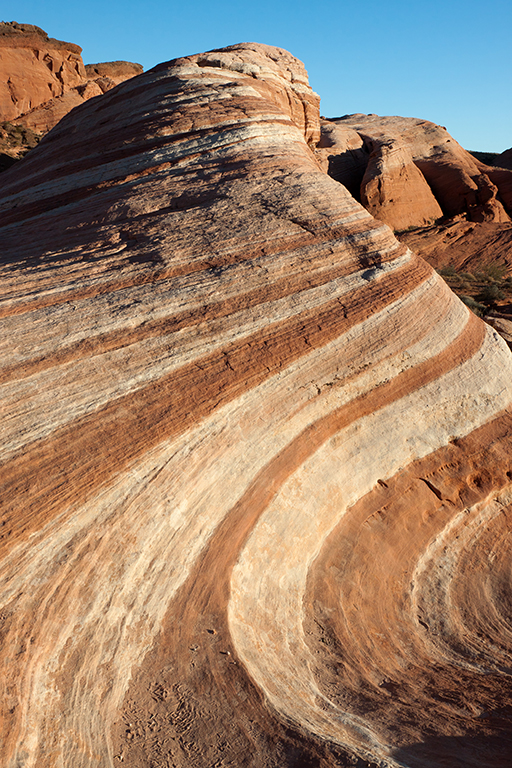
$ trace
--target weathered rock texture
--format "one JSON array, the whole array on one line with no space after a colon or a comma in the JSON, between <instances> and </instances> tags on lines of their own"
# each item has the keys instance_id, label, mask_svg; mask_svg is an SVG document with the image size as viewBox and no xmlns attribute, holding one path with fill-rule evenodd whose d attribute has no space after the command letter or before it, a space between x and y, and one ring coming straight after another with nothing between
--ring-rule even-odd
<instances>
[{"instance_id":1,"label":"weathered rock texture","mask_svg":"<svg viewBox=\"0 0 512 768\"><path fill-rule=\"evenodd\" d=\"M506 766L512 745L511 710L510 544L512 505L512 359L503 339L466 309L427 263L415 256L318 166L313 150L319 138L318 98L309 88L303 65L283 50L251 43L165 63L68 114L19 167L5 173L0 209L2 252L2 522L1 535L2 765L29 768L113 766L280 766Z\"/></svg>"},{"instance_id":2,"label":"weathered rock texture","mask_svg":"<svg viewBox=\"0 0 512 768\"><path fill-rule=\"evenodd\" d=\"M429 261L436 268L450 265L460 270L474 270L490 265L502 265L508 274L512 275L512 223L480 222L472 222L463 217L456 217L428 226L416 228L410 231L403 231L398 234L399 239L418 254Z\"/></svg>"},{"instance_id":3,"label":"weathered rock texture","mask_svg":"<svg viewBox=\"0 0 512 768\"><path fill-rule=\"evenodd\" d=\"M445 128L421 119L357 114L323 122L322 131L324 138L320 145L320 155L334 178L347 185L373 215L397 230L430 225L443 216L451 217L459 215L475 222L510 222L512 211L512 172L486 165L462 148L448 133ZM357 180L352 169L356 158L359 171ZM351 137L352 147L347 145L347 136ZM356 154L352 148L360 141Z\"/></svg>"},{"instance_id":4,"label":"weathered rock texture","mask_svg":"<svg viewBox=\"0 0 512 768\"><path fill-rule=\"evenodd\" d=\"M512 322L509 315L501 313L498 311L490 312L486 317L486 321L499 332L502 337L506 340L510 347L512 347Z\"/></svg>"},{"instance_id":5,"label":"weathered rock texture","mask_svg":"<svg viewBox=\"0 0 512 768\"><path fill-rule=\"evenodd\" d=\"M142 66L126 62L115 62L84 66L80 46L51 38L41 29L33 25L0 22L0 122L10 122L43 134L54 127L61 118L77 105L92 97L103 93L121 82L142 72Z\"/></svg>"},{"instance_id":6,"label":"weathered rock texture","mask_svg":"<svg viewBox=\"0 0 512 768\"><path fill-rule=\"evenodd\" d=\"M386 223L399 233L400 239L436 267L449 265L466 270L478 269L490 264L503 264L512 275L512 170L506 170L506 152L503 163L496 161L497 168L486 165L464 149L447 133L446 129L424 120L409 118L357 114L330 120L322 119L321 138L316 151L321 166L334 178L340 182L378 219Z\"/></svg>"}]
</instances>

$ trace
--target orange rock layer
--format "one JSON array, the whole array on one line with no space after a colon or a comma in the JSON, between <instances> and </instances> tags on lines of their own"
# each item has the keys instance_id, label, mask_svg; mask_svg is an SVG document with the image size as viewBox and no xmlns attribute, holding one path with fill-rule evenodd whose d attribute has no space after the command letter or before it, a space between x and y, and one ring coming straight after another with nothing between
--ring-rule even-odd
<instances>
[{"instance_id":1,"label":"orange rock layer","mask_svg":"<svg viewBox=\"0 0 512 768\"><path fill-rule=\"evenodd\" d=\"M59 120L72 109L90 98L101 94L127 79L142 72L141 65L125 62L114 62L84 67L80 46L51 38L41 29L32 25L0 22L0 121L7 121L44 134L56 125Z\"/></svg>"},{"instance_id":2,"label":"orange rock layer","mask_svg":"<svg viewBox=\"0 0 512 768\"><path fill-rule=\"evenodd\" d=\"M1 272L2 525L0 534L2 695L0 765L8 767L213 766L506 766L510 750L510 531L512 507L512 357L504 341L465 307L426 263L401 244L318 164L322 145L317 102L301 63L282 49L242 44L169 62L124 83L65 117L19 167L5 172L0 206Z\"/></svg>"},{"instance_id":3,"label":"orange rock layer","mask_svg":"<svg viewBox=\"0 0 512 768\"><path fill-rule=\"evenodd\" d=\"M510 225L512 212L512 171L485 165L465 150L443 128L423 119L356 114L330 120L323 120L321 141L317 152L326 169L336 179L347 186L373 215L396 230L403 230L431 225L442 217L462 216L473 222L492 222Z\"/></svg>"}]
</instances>

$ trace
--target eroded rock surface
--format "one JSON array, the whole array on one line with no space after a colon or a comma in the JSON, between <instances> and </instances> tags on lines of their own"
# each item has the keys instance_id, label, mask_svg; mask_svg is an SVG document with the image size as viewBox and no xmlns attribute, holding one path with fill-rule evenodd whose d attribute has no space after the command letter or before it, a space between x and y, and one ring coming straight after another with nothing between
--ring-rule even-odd
<instances>
[{"instance_id":1,"label":"eroded rock surface","mask_svg":"<svg viewBox=\"0 0 512 768\"><path fill-rule=\"evenodd\" d=\"M141 65L127 62L115 62L84 66L80 46L51 38L41 29L33 25L13 22L0 22L0 121L22 126L43 135L56 125L59 120L72 109L92 97L101 94L123 81L143 71Z\"/></svg>"},{"instance_id":2,"label":"eroded rock surface","mask_svg":"<svg viewBox=\"0 0 512 768\"><path fill-rule=\"evenodd\" d=\"M503 264L512 275L512 171L507 169L505 152L496 167L486 165L461 147L444 128L420 119L357 114L331 120L323 119L321 126L322 135L316 153L322 167L334 178L339 181L378 219L388 224L398 233L401 240L436 267L452 266L464 270L482 269L491 264Z\"/></svg>"},{"instance_id":3,"label":"eroded rock surface","mask_svg":"<svg viewBox=\"0 0 512 768\"><path fill-rule=\"evenodd\" d=\"M274 766L506 766L511 747L510 531L512 508L512 356L496 332L469 312L427 263L416 256L321 168L313 151L321 138L317 102L302 64L285 51L254 43L162 63L67 115L19 167L7 172L0 200L2 353L1 534L2 765L29 768L115 766L147 767Z\"/></svg>"},{"instance_id":4,"label":"eroded rock surface","mask_svg":"<svg viewBox=\"0 0 512 768\"><path fill-rule=\"evenodd\" d=\"M481 222L477 223L469 221L464 217L456 217L429 226L414 228L410 231L403 231L398 234L399 239L437 268L450 265L459 270L474 270L491 265L499 265L512 275L512 223Z\"/></svg>"},{"instance_id":5,"label":"eroded rock surface","mask_svg":"<svg viewBox=\"0 0 512 768\"><path fill-rule=\"evenodd\" d=\"M445 128L421 119L358 114L323 122L323 131L331 137L334 125L339 130L353 132L360 138L368 156L360 183L360 199L372 214L397 230L433 224L438 218L461 215L474 222L509 222L512 211L512 172L486 165L465 150L450 136ZM333 141L328 155L330 164L337 168L348 153L344 142ZM334 176L344 184L343 172ZM347 181L350 187L351 179L348 175Z\"/></svg>"}]
</instances>

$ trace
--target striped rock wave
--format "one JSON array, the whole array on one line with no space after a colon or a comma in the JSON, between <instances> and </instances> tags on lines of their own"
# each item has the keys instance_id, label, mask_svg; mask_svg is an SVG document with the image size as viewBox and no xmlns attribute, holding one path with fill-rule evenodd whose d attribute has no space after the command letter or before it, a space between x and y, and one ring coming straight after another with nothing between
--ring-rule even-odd
<instances>
[{"instance_id":1,"label":"striped rock wave","mask_svg":"<svg viewBox=\"0 0 512 768\"><path fill-rule=\"evenodd\" d=\"M69 113L20 166L3 173L0 204L1 272L1 568L2 697L0 763L7 768L218 767L510 765L512 698L511 675L512 357L503 340L464 306L427 264L403 246L316 163L314 150L320 136L318 102L301 63L284 50L256 44L242 44L162 64Z\"/></svg>"}]
</instances>

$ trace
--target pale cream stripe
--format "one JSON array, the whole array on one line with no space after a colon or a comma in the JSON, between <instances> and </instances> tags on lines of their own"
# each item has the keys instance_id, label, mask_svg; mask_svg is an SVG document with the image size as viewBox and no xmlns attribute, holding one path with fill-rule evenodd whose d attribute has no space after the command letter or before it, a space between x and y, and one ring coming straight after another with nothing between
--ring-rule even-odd
<instances>
[{"instance_id":1,"label":"pale cream stripe","mask_svg":"<svg viewBox=\"0 0 512 768\"><path fill-rule=\"evenodd\" d=\"M348 508L374 487L378 479L390 478L402 467L448 443L451 438L464 436L488 420L512 402L512 361L508 347L488 328L482 347L470 360L431 383L341 431L324 445L289 478L255 527L233 573L229 611L230 628L238 652L252 677L274 707L287 718L323 737L359 750L363 754L376 753L389 760L385 744L379 745L377 736L368 731L365 723L335 707L318 689L313 673L315 660L304 640L303 627L303 600L308 572L323 543Z\"/></svg>"},{"instance_id":2,"label":"pale cream stripe","mask_svg":"<svg viewBox=\"0 0 512 768\"><path fill-rule=\"evenodd\" d=\"M52 257L50 264L39 265L35 268L27 267L13 276L12 270L1 269L0 308L12 310L29 305L32 298L58 297L113 282L117 276L108 270L108 264L115 264L118 255L126 249L125 242L114 246L110 240L113 231L111 227L96 243L87 243L86 247L73 250L45 251L43 256ZM265 226L258 232L250 233L250 244L253 251L260 245L264 247L276 242L278 253L254 259L250 263L260 262L268 269L273 270L273 260L280 263L288 259L290 269L294 269L295 261L300 264L315 250L315 264L323 248L329 247L334 252L338 249L352 255L352 249L359 244L371 245L371 252L381 258L399 250L401 245L392 237L391 230L385 225L335 238L332 234L332 228L345 226L356 221L374 221L365 209L357 204L347 195L340 194L340 190L318 189L319 194L337 197L337 204L329 211L332 217L326 224L329 242L322 245L316 243L280 253L279 242L280 238L289 239L301 228L284 216L265 217ZM169 197L169 190L165 187L150 197L151 204L148 208L147 186L141 186L143 210L139 210L137 192L141 181L125 182L132 188L127 202L123 202L123 210L134 215L157 213L171 223L161 250L166 255L172 251L172 267L176 269L190 267L193 247L174 233L179 231L180 216L187 217L193 229L195 211L169 212L165 210ZM240 240L232 236L201 253L202 261L240 253ZM85 254L89 259L92 253L97 260L101 256L101 270L93 266L84 273L82 262L72 262ZM141 273L123 264L123 278L128 281L131 275L134 281ZM149 284L157 290L160 283L166 284L173 280L181 280L180 276ZM146 289L146 285L121 289L128 292ZM315 187L315 174L306 181L310 190ZM59 260L56 266L50 266L57 256ZM234 216L229 223L233 229ZM78 301L72 298L72 306Z\"/></svg>"},{"instance_id":3,"label":"pale cream stripe","mask_svg":"<svg viewBox=\"0 0 512 768\"><path fill-rule=\"evenodd\" d=\"M312 353L220 410L177 440L159 446L87 505L57 519L14 550L2 564L0 579L4 584L2 601L15 609L26 631L30 615L35 622L34 636L40 632L50 646L36 644L26 651L26 669L20 669L25 707L18 753L28 752L26 768L38 767L38 745L54 738L53 719L60 721L58 749L74 767L93 765L87 753L108 754L105 732L109 729L111 713L120 705L130 679L131 668L150 648L171 599L215 529L268 460L283 450L306 426L389 375L435 354L434 338L438 338L439 326L419 344L397 357L394 370L386 361L379 374L367 371L344 387L343 380L352 364L347 352L354 341L353 364L357 365L356 349L385 317L399 324L404 304L413 299L403 296L399 301L320 350ZM462 329L467 319L467 309L450 294L451 300L442 328L447 332L442 343L449 343L454 328ZM79 648L82 654L71 689L61 693L53 678ZM425 283L412 293L416 302L429 293ZM110 765L107 757L99 765ZM9 573L12 581L3 580Z\"/></svg>"},{"instance_id":4,"label":"pale cream stripe","mask_svg":"<svg viewBox=\"0 0 512 768\"><path fill-rule=\"evenodd\" d=\"M469 649L468 637L464 635L465 624L451 600L452 583L463 555L468 553L493 519L503 514L504 507L512 504L512 484L498 493L494 492L485 501L460 511L429 543L417 563L411 580L414 585L411 596L411 617L417 622L418 615L423 615L430 628L428 633L420 630L418 634L423 640L428 658L483 674L502 671L510 666L510 654L504 647L491 643L488 638L471 637L471 646L473 650L477 647L473 663L454 651L453 638ZM512 640L512 634L510 626L501 626L502 633Z\"/></svg>"},{"instance_id":5,"label":"pale cream stripe","mask_svg":"<svg viewBox=\"0 0 512 768\"><path fill-rule=\"evenodd\" d=\"M234 342L238 342L267 327L272 323L282 322L304 311L321 307L327 302L350 293L372 281L376 283L383 277L405 265L411 257L407 254L378 268L370 276L368 270L362 270L347 277L340 277L326 284L266 303L205 323L189 326L175 333L151 338L111 351L47 370L0 386L0 399L4 413L2 420L0 459L5 461L28 442L47 437L58 428L88 413L95 411L107 403L145 386L149 383ZM414 300L414 292L408 295Z\"/></svg>"},{"instance_id":6,"label":"pale cream stripe","mask_svg":"<svg viewBox=\"0 0 512 768\"><path fill-rule=\"evenodd\" d=\"M313 159L305 143L301 131L292 123L283 123L284 117L276 114L269 123L253 123L251 118L240 118L239 124L228 129L193 138L185 138L162 147L151 150L145 149L137 154L133 154L121 159L105 163L32 186L20 192L4 196L0 205L0 210L8 211L16 205L20 206L53 195L61 196L67 192L100 184L127 174L137 173L165 162L173 162L173 168L165 170L168 177L181 174L185 165L193 166L204 163L204 159L196 157L205 153L232 151L232 146L242 143L246 146L258 147L264 144L268 153L278 148L282 152L291 152L290 142L313 164Z\"/></svg>"},{"instance_id":7,"label":"pale cream stripe","mask_svg":"<svg viewBox=\"0 0 512 768\"><path fill-rule=\"evenodd\" d=\"M287 252L258 257L232 265L218 273L206 269L152 283L127 287L107 294L9 316L0 320L0 357L3 367L52 353L60 346L67 346L103 334L126 329L131 329L184 312L196 311L207 305L215 305L220 297L225 301L244 294L260 289L280 279L291 280L304 274L304 287L307 288L306 272L316 277L333 269L333 251L344 246L350 256L352 248L367 239L361 236L353 241L334 240L322 248L316 244ZM389 263L399 269L411 255L409 249L405 255ZM350 275L336 280L347 280L350 287L357 286L361 283L352 283ZM317 270L312 270L311 259L314 254ZM366 270L354 273L357 280ZM5 301L1 306L9 306L11 302ZM389 252L397 250L394 243ZM346 254L336 255L339 260Z\"/></svg>"}]
</instances>

